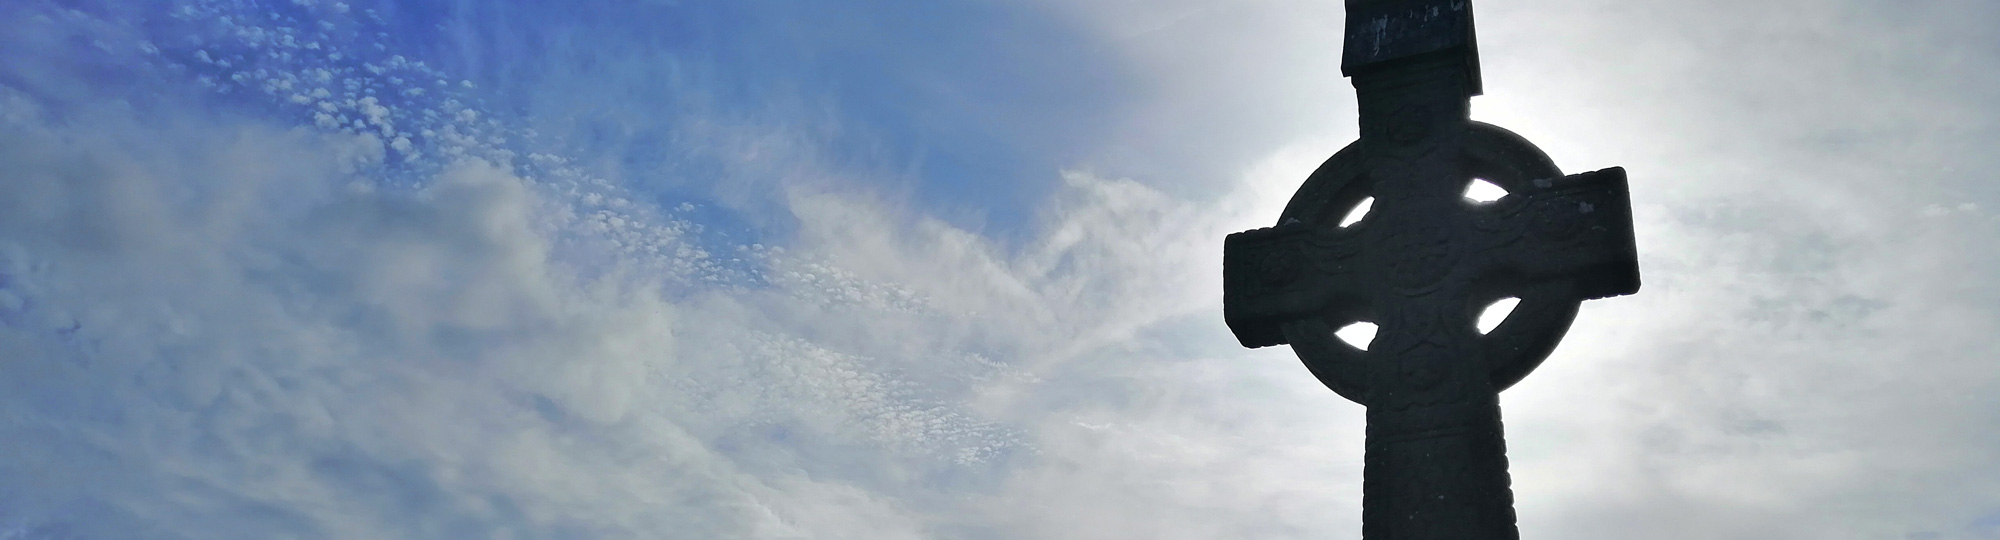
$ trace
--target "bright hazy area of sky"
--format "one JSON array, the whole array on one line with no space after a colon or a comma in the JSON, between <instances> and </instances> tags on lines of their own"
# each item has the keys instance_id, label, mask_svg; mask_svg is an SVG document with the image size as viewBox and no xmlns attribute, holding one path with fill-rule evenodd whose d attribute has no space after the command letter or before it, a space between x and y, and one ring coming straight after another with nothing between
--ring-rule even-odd
<instances>
[{"instance_id":1,"label":"bright hazy area of sky","mask_svg":"<svg viewBox=\"0 0 2000 540\"><path fill-rule=\"evenodd\" d=\"M653 1L11 0L0 4L0 539L1254 539L1359 538L1363 409L1322 388L1285 348L1241 349L1222 322L1220 256L1224 234L1271 224L1306 173L1356 135L1353 90L1337 70L1343 5L1335 0L914 2ZM1570 173L1623 165L1631 179L1644 288L1635 296L1588 302L1555 355L1502 397L1519 527L1528 539L2000 539L2000 182L1999 2L1476 0L1485 89L1472 114L1532 139Z\"/></svg>"}]
</instances>

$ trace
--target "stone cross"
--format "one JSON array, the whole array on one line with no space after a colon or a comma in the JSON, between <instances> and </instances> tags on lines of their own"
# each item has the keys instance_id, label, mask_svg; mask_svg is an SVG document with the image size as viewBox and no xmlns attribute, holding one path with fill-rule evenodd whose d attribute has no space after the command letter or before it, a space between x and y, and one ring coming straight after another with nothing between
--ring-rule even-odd
<instances>
[{"instance_id":1,"label":"stone cross","mask_svg":"<svg viewBox=\"0 0 2000 540\"><path fill-rule=\"evenodd\" d=\"M1469 119L1469 99L1482 91L1469 0L1348 0L1342 71L1351 78L1359 99L1360 140L1335 153L1307 178L1273 227L1229 235L1224 247L1225 317L1233 333L1247 348L1289 344L1312 373L1332 391L1367 408L1363 496L1363 538L1370 540L1518 540L1497 394L1523 378L1551 352L1576 316L1580 301L1635 293L1639 279L1626 176L1620 167L1565 177L1542 151L1510 131ZM1475 326L1480 309L1509 296L1521 301L1500 325L1482 335ZM1378 324L1378 334L1364 351L1337 340L1334 330L1362 321ZM1482 179L1509 192L1498 200L1479 204L1462 196L1473 179ZM1341 219L1372 196L1372 207L1360 221L1344 227Z\"/></svg>"}]
</instances>

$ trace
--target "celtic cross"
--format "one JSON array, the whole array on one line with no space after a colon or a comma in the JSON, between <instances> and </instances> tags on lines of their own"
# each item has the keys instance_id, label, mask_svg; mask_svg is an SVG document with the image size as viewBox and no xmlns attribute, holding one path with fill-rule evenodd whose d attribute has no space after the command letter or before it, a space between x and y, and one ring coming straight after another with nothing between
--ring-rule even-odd
<instances>
[{"instance_id":1,"label":"celtic cross","mask_svg":"<svg viewBox=\"0 0 2000 540\"><path fill-rule=\"evenodd\" d=\"M1626 176L1620 167L1565 177L1542 151L1509 131L1469 119L1469 99L1481 92L1470 0L1348 0L1342 71L1351 78L1359 99L1360 140L1337 152L1306 179L1274 227L1231 234L1224 243L1225 317L1232 331L1247 348L1289 344L1311 372L1331 390L1367 407L1362 536L1369 540L1518 540L1497 394L1523 378L1548 356L1574 319L1581 301L1636 293L1639 279ZM1499 326L1482 335L1475 325L1481 307L1510 296L1521 301ZM1362 320L1378 324L1378 334L1363 350L1340 341L1333 331ZM1483 179L1509 192L1498 200L1479 204L1462 196L1473 179ZM1342 218L1372 197L1372 207L1361 221L1342 227Z\"/></svg>"}]
</instances>

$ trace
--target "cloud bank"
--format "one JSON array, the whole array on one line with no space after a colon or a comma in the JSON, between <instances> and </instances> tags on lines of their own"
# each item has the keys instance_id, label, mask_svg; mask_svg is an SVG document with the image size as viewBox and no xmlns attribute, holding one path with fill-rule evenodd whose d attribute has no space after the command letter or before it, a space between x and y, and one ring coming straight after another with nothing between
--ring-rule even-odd
<instances>
[{"instance_id":1,"label":"cloud bank","mask_svg":"<svg viewBox=\"0 0 2000 540\"><path fill-rule=\"evenodd\" d=\"M773 93L768 106L698 106L726 92L701 78L608 70L660 83L679 105L620 104L618 93L576 94L574 79L452 74L494 64L428 59L393 32L416 21L482 36L463 12L309 1L274 6L189 1L134 15L133 6L21 3L4 8L0 118L0 462L0 538L1314 538L1358 535L1361 410L1319 387L1283 350L1240 351L1220 323L1221 235L1268 223L1300 178L1353 131L1286 117L1311 106L1337 118L1344 98L1276 96L1261 88L1338 87L1333 67L1288 70L1180 53L1241 50L1244 27L1280 51L1322 46L1331 11L1274 3L1041 8L1111 46L1150 91L1066 167L1041 172L1050 188L1016 232L994 234L902 192L909 173L858 158L846 137L866 130L871 117ZM1812 25L1773 27L1747 16L1710 33L1690 33L1704 7L1609 7L1576 3L1537 12L1482 10L1490 77L1477 113L1530 135L1572 170L1622 163L1633 171L1647 287L1636 297L1589 304L1555 358L1504 397L1523 534L1561 538L1989 538L2000 531L1994 357L1995 202L1976 177L1987 159L1945 151L1990 130L1994 115L1973 86L1933 88L1877 73L1964 45L1949 19L1980 9L1939 10L1884 23L1868 5L1787 6ZM642 120L567 131L557 111L589 111L598 102ZM690 168L590 151L597 144L665 146ZM1654 56L1641 71L1617 54L1586 54L1615 39ZM1206 180L1136 158L1164 144ZM1284 133L1263 145L1227 139L1263 130ZM1178 113L1241 106L1242 118ZM646 121L670 125L660 132L610 130ZM513 94L483 93L509 77Z\"/></svg>"}]
</instances>

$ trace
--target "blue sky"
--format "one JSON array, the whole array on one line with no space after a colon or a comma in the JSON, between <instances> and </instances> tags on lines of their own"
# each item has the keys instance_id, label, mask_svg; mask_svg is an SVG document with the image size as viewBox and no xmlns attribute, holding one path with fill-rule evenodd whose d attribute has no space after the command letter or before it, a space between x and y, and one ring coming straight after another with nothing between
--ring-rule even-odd
<instances>
[{"instance_id":1,"label":"blue sky","mask_svg":"<svg viewBox=\"0 0 2000 540\"><path fill-rule=\"evenodd\" d=\"M810 142L834 165L867 172L870 187L949 217L956 226L1015 232L1056 183L1047 172L1086 157L1122 112L1118 96L1134 91L1132 77L1091 34L1045 7L984 3L896 3L802 6L780 3L727 3L692 5L607 2L572 5L465 4L381 8L401 16L386 24L389 34L424 52L436 65L491 87L494 108L516 114L564 149L630 175L633 187L670 197L704 197L728 159L677 143L676 138L696 137L685 124L725 120L775 124L815 136Z\"/></svg>"},{"instance_id":2,"label":"blue sky","mask_svg":"<svg viewBox=\"0 0 2000 540\"><path fill-rule=\"evenodd\" d=\"M1275 0L1050 2L334 2L328 0L105 2L17 0L0 11L0 539L419 538L791 538L1110 539L1359 537L1362 409L1322 388L1284 349L1241 350L1220 320L1222 235L1269 224L1306 173L1354 136L1352 90L1337 71L1341 3ZM1631 171L1645 287L1638 296L1589 303L1555 356L1503 397L1522 533L1545 538L2000 538L2000 308L1996 159L1996 7L1979 2L1541 2L1479 3L1485 87L1473 114L1534 139L1569 172L1621 165Z\"/></svg>"}]
</instances>

